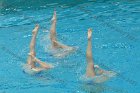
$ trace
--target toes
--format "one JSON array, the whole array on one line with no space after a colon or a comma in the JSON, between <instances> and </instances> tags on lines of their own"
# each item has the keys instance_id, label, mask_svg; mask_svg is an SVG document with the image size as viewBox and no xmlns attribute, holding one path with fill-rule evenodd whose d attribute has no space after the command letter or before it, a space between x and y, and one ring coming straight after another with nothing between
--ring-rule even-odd
<instances>
[{"instance_id":1,"label":"toes","mask_svg":"<svg viewBox=\"0 0 140 93\"><path fill-rule=\"evenodd\" d=\"M39 27L39 24L36 24L35 27Z\"/></svg>"},{"instance_id":2,"label":"toes","mask_svg":"<svg viewBox=\"0 0 140 93\"><path fill-rule=\"evenodd\" d=\"M54 9L54 15L56 15L56 11Z\"/></svg>"},{"instance_id":3,"label":"toes","mask_svg":"<svg viewBox=\"0 0 140 93\"><path fill-rule=\"evenodd\" d=\"M89 27L88 32L91 34L92 33L92 29L90 28Z\"/></svg>"},{"instance_id":4,"label":"toes","mask_svg":"<svg viewBox=\"0 0 140 93\"><path fill-rule=\"evenodd\" d=\"M32 33L35 34L37 33L39 28L39 24L36 24L34 29L33 29Z\"/></svg>"},{"instance_id":5,"label":"toes","mask_svg":"<svg viewBox=\"0 0 140 93\"><path fill-rule=\"evenodd\" d=\"M56 21L56 12L55 10L53 16L52 21Z\"/></svg>"},{"instance_id":6,"label":"toes","mask_svg":"<svg viewBox=\"0 0 140 93\"><path fill-rule=\"evenodd\" d=\"M49 68L53 68L55 67L51 64L49 64Z\"/></svg>"},{"instance_id":7,"label":"toes","mask_svg":"<svg viewBox=\"0 0 140 93\"><path fill-rule=\"evenodd\" d=\"M92 33L92 29L89 28L88 31L88 36L91 37Z\"/></svg>"}]
</instances>

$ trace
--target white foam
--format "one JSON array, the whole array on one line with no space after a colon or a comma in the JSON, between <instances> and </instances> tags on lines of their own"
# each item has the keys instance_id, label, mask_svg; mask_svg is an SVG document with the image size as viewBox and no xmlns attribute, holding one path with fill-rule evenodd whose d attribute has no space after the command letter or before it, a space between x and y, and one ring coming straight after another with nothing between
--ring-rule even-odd
<instances>
[{"instance_id":1,"label":"white foam","mask_svg":"<svg viewBox=\"0 0 140 93\"><path fill-rule=\"evenodd\" d=\"M22 64L23 71L28 74L33 75L39 73L39 72L31 68L31 66L27 64Z\"/></svg>"},{"instance_id":2,"label":"white foam","mask_svg":"<svg viewBox=\"0 0 140 93\"><path fill-rule=\"evenodd\" d=\"M62 58L68 55L72 52L73 52L79 48L73 47L68 47L64 49L58 48L60 49L56 49L52 48L51 42L50 39L50 35L48 34L44 36L43 35L40 43L41 47L42 45L45 51L46 52L54 56L54 57L61 58ZM59 42L60 45L65 45L63 44Z\"/></svg>"},{"instance_id":3,"label":"white foam","mask_svg":"<svg viewBox=\"0 0 140 93\"><path fill-rule=\"evenodd\" d=\"M84 81L88 83L102 83L110 79L111 79L111 78L116 76L116 73L112 71L107 71L103 70L105 71L101 74L97 75L92 78L93 77L88 77L85 75L84 74L81 78L80 76L80 80ZM100 69L98 65L94 66L96 67L96 66L99 68L94 68L96 69L95 72L96 70L95 74L96 73L100 72L98 71L102 69L101 68Z\"/></svg>"}]
</instances>

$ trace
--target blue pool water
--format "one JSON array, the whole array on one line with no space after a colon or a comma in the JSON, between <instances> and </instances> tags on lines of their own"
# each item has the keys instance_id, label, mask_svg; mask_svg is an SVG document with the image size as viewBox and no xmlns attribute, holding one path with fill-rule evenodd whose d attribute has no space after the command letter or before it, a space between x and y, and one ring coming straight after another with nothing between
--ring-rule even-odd
<instances>
[{"instance_id":1,"label":"blue pool water","mask_svg":"<svg viewBox=\"0 0 140 93\"><path fill-rule=\"evenodd\" d=\"M0 0L0 65L0 93L140 93L140 72L139 74L140 66L140 13L140 0L66 0L55 0L57 1L49 0ZM118 73L116 77L102 84L97 84L93 85L89 84L85 84L80 81L80 77L85 74L86 60L85 55L85 51L87 43L87 30L89 27L93 28L93 53L96 64L103 68L108 70L112 70ZM30 75L23 73L22 64L26 63L27 55L29 49L29 45L31 37L31 32L34 27L35 23L39 23L40 27L37 39L37 44L36 49L37 55L41 60L49 62L55 64L56 66L55 68L45 72L35 75ZM57 26L57 31L59 40L65 44L78 47L77 52L70 55L64 58L60 59L55 58L51 55L45 51L45 46L49 44L47 41L48 31L50 27L50 21L54 8L57 10L58 19Z\"/></svg>"}]
</instances>

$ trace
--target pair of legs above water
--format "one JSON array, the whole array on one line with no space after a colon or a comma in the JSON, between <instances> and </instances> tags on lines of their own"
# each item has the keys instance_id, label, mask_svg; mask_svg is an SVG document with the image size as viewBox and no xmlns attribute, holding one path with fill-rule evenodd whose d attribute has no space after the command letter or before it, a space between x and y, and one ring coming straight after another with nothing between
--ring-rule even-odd
<instances>
[{"instance_id":1,"label":"pair of legs above water","mask_svg":"<svg viewBox=\"0 0 140 93\"><path fill-rule=\"evenodd\" d=\"M92 30L90 29L88 29L88 42L86 54L87 64L86 73L86 77L91 78L96 78L96 80L94 80L94 82L99 83L103 82L109 79L109 78L114 76L116 74L112 71L106 71L100 68L98 67L100 66L94 65L94 61L92 55ZM98 77L96 77L96 76L98 75Z\"/></svg>"},{"instance_id":2,"label":"pair of legs above water","mask_svg":"<svg viewBox=\"0 0 140 93\"><path fill-rule=\"evenodd\" d=\"M52 48L56 49L60 48L61 49L69 49L73 50L74 48L71 47L60 43L61 42L58 42L56 34L56 28L57 18L56 11L54 11L53 18L52 16L51 23L50 34L50 38L52 46Z\"/></svg>"},{"instance_id":3,"label":"pair of legs above water","mask_svg":"<svg viewBox=\"0 0 140 93\"><path fill-rule=\"evenodd\" d=\"M48 69L52 67L52 65L48 64L44 62L43 62L37 58L36 59L35 47L36 43L36 39L39 27L38 23L33 30L32 33L32 38L30 44L30 51L28 55L27 64L28 65L30 66L32 70L34 70L38 72L43 70ZM40 67L36 67L36 63L40 65Z\"/></svg>"},{"instance_id":4,"label":"pair of legs above water","mask_svg":"<svg viewBox=\"0 0 140 93\"><path fill-rule=\"evenodd\" d=\"M92 56L92 30L90 29L88 29L88 42L87 49L86 53L87 63L86 73L87 77L94 77L95 75L94 66L94 62Z\"/></svg>"}]
</instances>

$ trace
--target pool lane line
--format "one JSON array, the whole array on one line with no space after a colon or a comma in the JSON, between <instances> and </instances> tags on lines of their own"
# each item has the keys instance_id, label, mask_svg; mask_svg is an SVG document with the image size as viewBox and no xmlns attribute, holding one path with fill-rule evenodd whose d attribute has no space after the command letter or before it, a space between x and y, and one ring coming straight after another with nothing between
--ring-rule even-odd
<instances>
[{"instance_id":1,"label":"pool lane line","mask_svg":"<svg viewBox=\"0 0 140 93\"><path fill-rule=\"evenodd\" d=\"M122 79L130 84L135 86L138 85L138 82L135 81L131 79L127 78L118 72L113 70L111 70L112 69L108 66L102 63L98 63L100 62L97 63L106 68L117 73L117 77L118 76ZM22 61L25 62L25 59L21 57L20 56L15 54L14 52L3 46L0 46L2 50L9 54ZM84 57L84 55L81 51L80 54L82 54Z\"/></svg>"},{"instance_id":2,"label":"pool lane line","mask_svg":"<svg viewBox=\"0 0 140 93\"><path fill-rule=\"evenodd\" d=\"M113 25L108 23L101 19L99 19L100 15L98 16L97 16L93 14L94 12L94 11L87 9L84 8L89 5L89 3L86 3L82 4L79 5L81 6L77 6L77 9L84 12L84 13L91 14L94 16L92 18L96 20L97 21L98 21L105 26L105 25L110 28L119 33L122 35L124 36L122 37L125 37L129 39L130 40L134 41L134 42L138 41L138 39L129 33L122 30L121 28L113 26ZM82 5L83 5L85 6L83 7ZM94 2L94 1L93 0L93 2ZM73 4L73 3L72 2L72 4Z\"/></svg>"},{"instance_id":3,"label":"pool lane line","mask_svg":"<svg viewBox=\"0 0 140 93\"><path fill-rule=\"evenodd\" d=\"M111 28L112 29L116 29L113 31L119 32L121 34L126 36L127 38L136 42L137 40L137 38L136 38L129 33L124 31L117 27L115 27L111 24L108 23L101 19L99 19L99 16L94 16L94 14L92 13L95 13L91 10L85 9L85 5L86 6L89 4L84 4L83 3L84 7L83 6L79 6L78 9L88 14L92 14L93 16L92 18L98 21L104 25L105 25Z\"/></svg>"},{"instance_id":4,"label":"pool lane line","mask_svg":"<svg viewBox=\"0 0 140 93\"><path fill-rule=\"evenodd\" d=\"M25 62L25 59L16 54L12 51L6 47L1 45L0 44L0 49L1 47L2 51L6 52L6 53L11 55L16 58L22 61L23 62Z\"/></svg>"}]
</instances>

